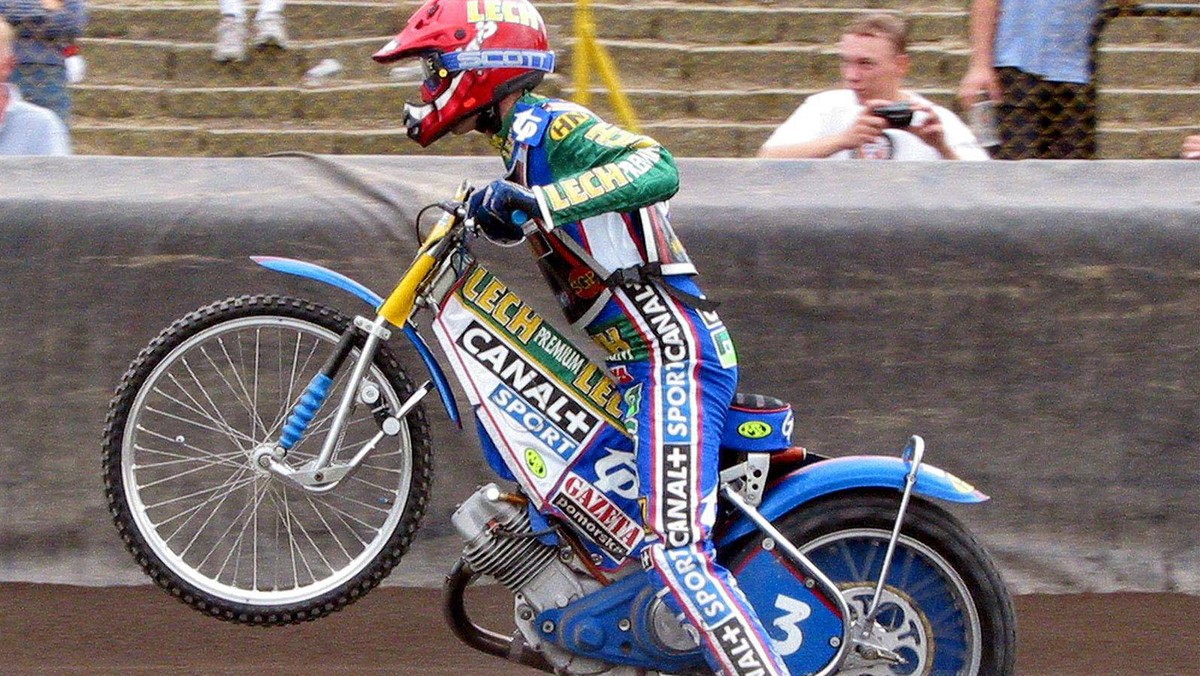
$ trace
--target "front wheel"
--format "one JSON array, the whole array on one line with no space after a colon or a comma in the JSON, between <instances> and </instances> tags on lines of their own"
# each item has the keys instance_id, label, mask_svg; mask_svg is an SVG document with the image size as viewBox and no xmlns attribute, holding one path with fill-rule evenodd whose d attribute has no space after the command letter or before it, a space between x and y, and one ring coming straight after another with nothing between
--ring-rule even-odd
<instances>
[{"instance_id":1,"label":"front wheel","mask_svg":"<svg viewBox=\"0 0 1200 676\"><path fill-rule=\"evenodd\" d=\"M126 545L147 574L170 593L194 608L223 619L250 624L280 625L312 619L344 607L377 585L406 553L427 504L431 478L431 455L428 424L420 405L403 418L398 433L385 437L332 491L314 492L273 474L254 461L256 453L277 441L291 409L351 322L334 310L302 300L270 296L243 296L208 305L175 322L143 349L124 375L110 407L104 435L103 466L109 508ZM317 457L351 369L343 367L306 437L281 459L295 470ZM377 387L390 411L396 411L413 392L412 384L385 346L381 345L363 379ZM351 413L334 449L334 461L346 462L381 432L372 412L360 404ZM359 356L354 348L347 365Z\"/></svg>"},{"instance_id":2,"label":"front wheel","mask_svg":"<svg viewBox=\"0 0 1200 676\"><path fill-rule=\"evenodd\" d=\"M1016 621L1009 594L999 572L984 549L956 518L938 506L915 497L910 503L873 625L866 641L884 651L852 650L837 673L858 676L922 675L1005 676L1014 673L1016 650ZM775 524L781 532L839 587L852 612L851 623L858 621L871 605L901 497L897 493L854 492L839 494L799 508ZM769 609L760 618L767 627L780 624ZM749 556L760 543L755 539L738 557ZM879 654L899 656L900 660L883 658Z\"/></svg>"}]
</instances>

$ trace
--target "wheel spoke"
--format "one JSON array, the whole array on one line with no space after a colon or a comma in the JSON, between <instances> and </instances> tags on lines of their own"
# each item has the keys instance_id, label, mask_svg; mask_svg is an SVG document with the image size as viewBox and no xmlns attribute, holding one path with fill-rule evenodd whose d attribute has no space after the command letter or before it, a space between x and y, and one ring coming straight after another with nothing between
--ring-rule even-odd
<instances>
[{"instance_id":1,"label":"wheel spoke","mask_svg":"<svg viewBox=\"0 0 1200 676\"><path fill-rule=\"evenodd\" d=\"M255 477L251 476L249 480L241 485L236 489L229 490L224 493L193 535L191 539L180 553L180 558L184 558L201 535L231 495L241 488L255 482ZM246 503L225 529L217 539L218 544L236 524L242 513L244 513L250 503ZM203 565L211 555L212 549L196 567L198 569L203 568Z\"/></svg>"},{"instance_id":2,"label":"wheel spoke","mask_svg":"<svg viewBox=\"0 0 1200 676\"><path fill-rule=\"evenodd\" d=\"M204 417L216 426L211 426L179 416L158 408L148 407L147 411L159 414L177 421L226 436L237 446L244 449L255 444L254 439L199 408L191 406L156 387L155 392L167 400ZM239 439L248 443L245 447L238 443ZM174 375L170 375L171 380L175 381Z\"/></svg>"},{"instance_id":3,"label":"wheel spoke","mask_svg":"<svg viewBox=\"0 0 1200 676\"><path fill-rule=\"evenodd\" d=\"M308 504L324 526L325 530L334 541L342 552L347 561L354 558L344 546L341 539L330 525L323 514L321 509L314 503L312 496L305 496Z\"/></svg>"},{"instance_id":4,"label":"wheel spoke","mask_svg":"<svg viewBox=\"0 0 1200 676\"><path fill-rule=\"evenodd\" d=\"M200 452L200 457L185 455L139 445L134 446L135 451L153 455L169 457L174 459L154 463L139 462L136 468L139 472L151 469L158 469L181 464L198 463L205 463L209 466L221 466L235 468L242 467L242 463L234 462L234 460L244 458L245 454L240 451L235 451L225 454L219 454L203 451L194 447L184 446Z\"/></svg>"},{"instance_id":5,"label":"wheel spoke","mask_svg":"<svg viewBox=\"0 0 1200 676\"><path fill-rule=\"evenodd\" d=\"M235 401L243 408L250 417L253 426L260 429L265 435L266 427L258 417L253 405L252 397L241 377L241 371L230 355L223 339L218 339L218 345L229 366L229 371L237 382L237 388L231 383L222 368L218 366L205 347L200 349L201 353L210 364L213 371L234 397Z\"/></svg>"},{"instance_id":6,"label":"wheel spoke","mask_svg":"<svg viewBox=\"0 0 1200 676\"><path fill-rule=\"evenodd\" d=\"M288 387L288 395L282 402L282 406L275 422L267 433L267 438L273 438L286 422L288 415L295 405L299 398L303 393L303 387L298 394L296 390L302 379L303 374L307 372L312 359L320 343L314 340L302 364L297 367L295 363L298 359L301 342L301 334L297 333L297 338L291 378Z\"/></svg>"},{"instance_id":7,"label":"wheel spoke","mask_svg":"<svg viewBox=\"0 0 1200 676\"><path fill-rule=\"evenodd\" d=\"M239 579L240 555L242 541L249 526L257 523L258 506L266 492L266 487L260 488L256 485L254 492L254 499L247 503L235 518L231 520L230 526L197 567L201 569L215 551L217 547L243 514L249 509L250 513L221 564L212 576L217 579L221 579L222 575L230 560L234 560L234 568L233 577L235 581ZM253 583L250 588L255 590L256 586Z\"/></svg>"},{"instance_id":8,"label":"wheel spoke","mask_svg":"<svg viewBox=\"0 0 1200 676\"><path fill-rule=\"evenodd\" d=\"M356 473L348 477L348 482L364 485L377 491L382 494L390 493L393 490L374 482L366 480Z\"/></svg>"},{"instance_id":9,"label":"wheel spoke","mask_svg":"<svg viewBox=\"0 0 1200 676\"><path fill-rule=\"evenodd\" d=\"M324 553L312 538L304 524L295 514L295 510L290 510L289 515L294 521L295 527L310 545L327 569L335 570L334 565L326 558ZM305 558L306 567L308 568L308 575L313 579L317 579L317 575L312 572L312 567L307 565L307 558Z\"/></svg>"},{"instance_id":10,"label":"wheel spoke","mask_svg":"<svg viewBox=\"0 0 1200 676\"><path fill-rule=\"evenodd\" d=\"M223 427L232 429L234 427L228 423L221 409L213 400L209 391L201 382L185 356L180 362L211 407L216 421L220 423ZM202 346L201 351L202 355L211 362L206 350ZM228 386L228 382L223 375L218 373Z\"/></svg>"}]
</instances>

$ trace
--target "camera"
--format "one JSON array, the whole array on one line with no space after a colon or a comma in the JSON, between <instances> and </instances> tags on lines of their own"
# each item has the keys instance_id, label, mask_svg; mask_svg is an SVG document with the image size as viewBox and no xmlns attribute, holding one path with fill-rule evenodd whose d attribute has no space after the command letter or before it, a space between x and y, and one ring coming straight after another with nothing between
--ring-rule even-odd
<instances>
[{"instance_id":1,"label":"camera","mask_svg":"<svg viewBox=\"0 0 1200 676\"><path fill-rule=\"evenodd\" d=\"M910 104L906 103L895 103L884 106L879 106L871 109L871 113L876 116L884 118L887 122L888 127L893 128L901 129L909 127L912 121L913 114L913 110Z\"/></svg>"}]
</instances>

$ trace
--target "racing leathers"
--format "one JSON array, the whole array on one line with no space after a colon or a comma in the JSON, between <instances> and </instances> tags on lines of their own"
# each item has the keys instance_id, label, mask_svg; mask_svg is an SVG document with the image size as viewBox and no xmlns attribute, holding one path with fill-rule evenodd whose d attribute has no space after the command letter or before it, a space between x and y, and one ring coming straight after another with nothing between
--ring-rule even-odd
<instances>
[{"instance_id":1,"label":"racing leathers","mask_svg":"<svg viewBox=\"0 0 1200 676\"><path fill-rule=\"evenodd\" d=\"M644 549L643 564L654 573L663 597L700 630L701 645L713 670L729 675L787 674L786 668L770 648L770 640L730 573L716 562L710 534L716 515L719 445L724 419L737 383L737 359L727 331L693 280L696 270L669 223L667 201L678 190L678 173L672 156L652 139L611 126L576 104L526 93L517 101L493 139L505 159L509 180L531 189L537 200L542 226L530 222L524 229L541 269L572 324L585 332L607 352L607 365L622 390L626 430L633 436L645 523L652 543Z\"/></svg>"}]
</instances>

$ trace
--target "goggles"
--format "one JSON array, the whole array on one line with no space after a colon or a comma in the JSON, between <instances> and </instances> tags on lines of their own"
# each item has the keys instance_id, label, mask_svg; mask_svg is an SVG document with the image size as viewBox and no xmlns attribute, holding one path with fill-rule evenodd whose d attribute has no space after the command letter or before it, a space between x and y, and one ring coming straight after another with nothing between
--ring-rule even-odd
<instances>
[{"instance_id":1,"label":"goggles","mask_svg":"<svg viewBox=\"0 0 1200 676\"><path fill-rule=\"evenodd\" d=\"M423 86L432 92L437 92L451 75L461 71L468 70L515 68L553 72L555 65L555 53L536 50L475 50L442 53L432 52L419 57L423 76Z\"/></svg>"}]
</instances>

